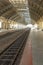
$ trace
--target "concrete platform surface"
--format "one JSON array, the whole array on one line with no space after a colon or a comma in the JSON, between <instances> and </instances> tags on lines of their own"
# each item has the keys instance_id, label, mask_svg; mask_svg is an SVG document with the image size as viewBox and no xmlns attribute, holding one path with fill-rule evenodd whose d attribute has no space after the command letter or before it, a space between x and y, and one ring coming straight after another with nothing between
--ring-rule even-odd
<instances>
[{"instance_id":1,"label":"concrete platform surface","mask_svg":"<svg viewBox=\"0 0 43 65\"><path fill-rule=\"evenodd\" d=\"M32 53L33 61L33 65L43 65L43 31L32 31L30 35L32 43Z\"/></svg>"},{"instance_id":2,"label":"concrete platform surface","mask_svg":"<svg viewBox=\"0 0 43 65\"><path fill-rule=\"evenodd\" d=\"M20 65L43 65L43 31L31 31L29 36L27 40L25 48L21 59Z\"/></svg>"}]
</instances>

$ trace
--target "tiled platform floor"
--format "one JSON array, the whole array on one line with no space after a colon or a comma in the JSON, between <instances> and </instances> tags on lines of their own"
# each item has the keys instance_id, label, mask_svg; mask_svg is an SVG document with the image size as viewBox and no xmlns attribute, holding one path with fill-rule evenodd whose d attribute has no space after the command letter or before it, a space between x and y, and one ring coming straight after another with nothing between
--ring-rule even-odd
<instances>
[{"instance_id":1,"label":"tiled platform floor","mask_svg":"<svg viewBox=\"0 0 43 65\"><path fill-rule=\"evenodd\" d=\"M23 54L20 64L21 65L43 65L43 31L32 31L31 30L30 35L27 40L27 41Z\"/></svg>"}]
</instances>

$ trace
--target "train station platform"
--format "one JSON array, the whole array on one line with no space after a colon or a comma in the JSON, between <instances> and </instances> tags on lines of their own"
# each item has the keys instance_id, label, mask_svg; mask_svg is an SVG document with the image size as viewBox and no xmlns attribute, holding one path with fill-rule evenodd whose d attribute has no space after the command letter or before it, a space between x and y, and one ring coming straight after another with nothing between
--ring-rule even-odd
<instances>
[{"instance_id":1,"label":"train station platform","mask_svg":"<svg viewBox=\"0 0 43 65\"><path fill-rule=\"evenodd\" d=\"M28 37L24 51L22 57L20 64L21 65L43 65L43 31L31 31L29 36Z\"/></svg>"}]
</instances>

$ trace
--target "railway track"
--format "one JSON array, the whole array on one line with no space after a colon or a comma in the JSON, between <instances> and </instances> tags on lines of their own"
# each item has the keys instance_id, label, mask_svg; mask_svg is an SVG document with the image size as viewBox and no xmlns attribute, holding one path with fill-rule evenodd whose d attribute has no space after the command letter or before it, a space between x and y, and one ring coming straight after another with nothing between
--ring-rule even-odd
<instances>
[{"instance_id":1,"label":"railway track","mask_svg":"<svg viewBox=\"0 0 43 65\"><path fill-rule=\"evenodd\" d=\"M23 51L27 37L29 33L29 31L26 31L18 38L5 50L0 56L0 65L18 65L18 62L20 61L21 55ZM18 60L18 59L19 59L19 60Z\"/></svg>"},{"instance_id":2,"label":"railway track","mask_svg":"<svg viewBox=\"0 0 43 65\"><path fill-rule=\"evenodd\" d=\"M14 32L10 31L5 33L6 34L0 35L0 40L3 38L7 37L19 32L22 32L22 29L21 31L15 30L17 31L12 31Z\"/></svg>"},{"instance_id":3,"label":"railway track","mask_svg":"<svg viewBox=\"0 0 43 65\"><path fill-rule=\"evenodd\" d=\"M0 38L0 53L2 53L4 49L8 47L9 45L13 43L13 41L14 41L23 33L25 32L22 30L17 30L19 31L13 31L15 32L11 34L13 35L11 35Z\"/></svg>"}]
</instances>

